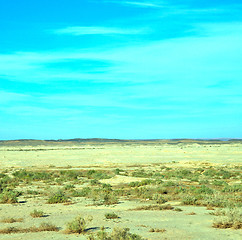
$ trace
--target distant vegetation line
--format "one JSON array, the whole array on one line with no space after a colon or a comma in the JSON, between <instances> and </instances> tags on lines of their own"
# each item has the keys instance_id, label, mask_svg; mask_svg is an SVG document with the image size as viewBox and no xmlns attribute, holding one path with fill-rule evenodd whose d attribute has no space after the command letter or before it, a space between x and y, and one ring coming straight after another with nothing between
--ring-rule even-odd
<instances>
[{"instance_id":1,"label":"distant vegetation line","mask_svg":"<svg viewBox=\"0 0 242 240\"><path fill-rule=\"evenodd\" d=\"M242 139L136 139L138 140L132 139L116 139L94 138L90 138L84 139L80 138L77 138L73 139L69 139L47 140L28 139L10 140L0 140L0 146L10 146L29 145L33 146L44 145L51 145L49 144L61 145L68 144L66 145L77 144L97 144L102 145L107 143L108 144L113 144L117 143L124 144L158 144L156 143L165 144L189 144L193 143L202 144L223 144L238 143L242 143Z\"/></svg>"}]
</instances>

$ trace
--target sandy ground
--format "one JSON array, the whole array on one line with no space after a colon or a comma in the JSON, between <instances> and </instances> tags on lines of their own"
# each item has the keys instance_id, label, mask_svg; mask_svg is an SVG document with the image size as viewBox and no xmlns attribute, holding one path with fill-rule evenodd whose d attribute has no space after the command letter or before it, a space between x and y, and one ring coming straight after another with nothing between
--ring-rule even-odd
<instances>
[{"instance_id":1,"label":"sandy ground","mask_svg":"<svg viewBox=\"0 0 242 240\"><path fill-rule=\"evenodd\" d=\"M25 221L18 223L0 223L0 229L10 226L23 227L29 227L34 225L38 225L42 222L52 222L63 230L67 222L71 221L75 216L80 215L85 216L89 215L93 216L93 221L88 226L94 230L104 226L109 231L117 226L130 228L130 232L138 234L148 239L153 240L167 239L171 240L175 239L186 240L190 239L229 240L237 240L242 239L242 230L218 229L212 228L212 222L214 218L205 207L179 206L183 211L182 212L170 211L131 211L129 210L145 203L134 201L128 201L122 198L119 204L112 206L90 206L90 201L83 198L75 198L74 204L70 205L58 204L45 204L46 200L43 197L27 198L20 199L24 203L12 204L0 204L0 217L22 217ZM70 146L55 146L0 146L0 169L19 168L47 169L70 168L72 165L72 169L79 168L96 168L137 167L144 165L153 167L157 164L181 165L183 166L212 165L230 165L242 163L242 143L201 145L196 143L172 145L167 144L137 145L120 144L116 144L94 145L82 144ZM10 234L0 235L0 239L5 240L30 240L53 239L57 240L62 239L87 239L85 235L66 235L62 231L58 232L24 233L18 234ZM109 183L114 186L121 183L127 183L143 179L124 176L116 176L112 179L102 180L103 183ZM34 209L39 209L44 211L48 217L40 218L33 218L29 215ZM105 213L115 211L121 218L114 220L109 220L105 219ZM149 232L150 228L163 228L167 231L163 233L153 233ZM186 215L191 212L195 212L195 215ZM172 202L173 206L180 203Z\"/></svg>"},{"instance_id":2,"label":"sandy ground","mask_svg":"<svg viewBox=\"0 0 242 240\"><path fill-rule=\"evenodd\" d=\"M97 166L108 167L150 164L166 163L174 161L183 163L200 163L205 162L219 164L242 163L242 143L201 145L194 143L183 145L185 144L172 145L166 144L138 145L118 144L92 145L74 145L70 147L60 146L30 146L12 147L0 146L0 168L13 167L31 167L52 166L65 167L69 165L73 167L86 166Z\"/></svg>"},{"instance_id":3,"label":"sandy ground","mask_svg":"<svg viewBox=\"0 0 242 240\"><path fill-rule=\"evenodd\" d=\"M81 198L76 200L78 203L71 205L55 204L53 205L45 204L40 200L29 200L27 204L5 205L1 209L1 216L16 217L16 214L24 218L24 222L11 224L12 226L25 227L29 227L34 225L38 225L42 222L50 222L64 229L67 222L73 220L73 216L79 215L86 216L93 216L93 220L89 225L90 228L97 229L101 226L105 226L107 230L117 226L124 227L129 227L132 233L136 233L148 239L158 240L163 239L179 239L183 240L194 239L208 239L215 240L219 239L232 240L237 240L241 239L241 230L222 229L215 229L211 227L213 216L209 215L209 211L202 207L180 206L184 210L181 212L169 211L129 211L129 209L136 207L140 204L134 201L123 201L119 204L115 206L97 206L86 206L89 202ZM41 233L15 234L1 235L0 239L20 239L24 240L37 239L86 239L86 235L66 235L61 232L43 232ZM43 210L48 216L44 218L33 218L28 214L35 208ZM114 220L106 220L104 216L106 212L111 212L114 211L120 216L120 219ZM149 228L163 228L167 231L163 233L150 233ZM1 223L0 228L10 226L8 223ZM186 215L191 212L195 212L197 215Z\"/></svg>"}]
</instances>

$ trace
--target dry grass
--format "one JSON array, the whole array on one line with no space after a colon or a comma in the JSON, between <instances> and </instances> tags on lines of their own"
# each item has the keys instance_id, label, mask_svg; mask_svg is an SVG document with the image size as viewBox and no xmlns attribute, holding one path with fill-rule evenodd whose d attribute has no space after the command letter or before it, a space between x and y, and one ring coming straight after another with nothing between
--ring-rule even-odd
<instances>
[{"instance_id":1,"label":"dry grass","mask_svg":"<svg viewBox=\"0 0 242 240\"><path fill-rule=\"evenodd\" d=\"M185 214L187 215L196 215L196 213L194 212L190 212L190 213Z\"/></svg>"},{"instance_id":2,"label":"dry grass","mask_svg":"<svg viewBox=\"0 0 242 240\"><path fill-rule=\"evenodd\" d=\"M225 229L228 228L238 229L242 229L242 222L237 222L231 221L222 220L214 222L212 226L215 228Z\"/></svg>"},{"instance_id":3,"label":"dry grass","mask_svg":"<svg viewBox=\"0 0 242 240\"><path fill-rule=\"evenodd\" d=\"M9 227L2 229L0 229L0 234L4 234L19 233L37 232L50 231L59 231L58 227L55 226L55 225L48 223L42 223L39 227L33 226L34 227L25 228Z\"/></svg>"},{"instance_id":4,"label":"dry grass","mask_svg":"<svg viewBox=\"0 0 242 240\"><path fill-rule=\"evenodd\" d=\"M137 207L133 209L129 209L132 210L136 211L147 210L173 210L174 208L174 207L168 204L166 205L150 205Z\"/></svg>"},{"instance_id":5,"label":"dry grass","mask_svg":"<svg viewBox=\"0 0 242 240\"><path fill-rule=\"evenodd\" d=\"M23 222L23 218L4 218L0 220L0 222L5 223L12 223L19 222Z\"/></svg>"},{"instance_id":6,"label":"dry grass","mask_svg":"<svg viewBox=\"0 0 242 240\"><path fill-rule=\"evenodd\" d=\"M157 232L155 233L159 232L162 233L166 232L166 229L165 229L152 228L148 231L151 232Z\"/></svg>"},{"instance_id":7,"label":"dry grass","mask_svg":"<svg viewBox=\"0 0 242 240\"><path fill-rule=\"evenodd\" d=\"M215 210L213 207L209 206L208 205L206 209L209 210Z\"/></svg>"}]
</instances>

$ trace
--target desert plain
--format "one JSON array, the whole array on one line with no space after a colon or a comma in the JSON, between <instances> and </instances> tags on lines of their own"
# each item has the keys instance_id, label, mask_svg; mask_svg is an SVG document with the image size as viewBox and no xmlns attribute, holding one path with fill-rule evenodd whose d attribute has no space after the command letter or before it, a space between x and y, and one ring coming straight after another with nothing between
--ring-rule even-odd
<instances>
[{"instance_id":1,"label":"desert plain","mask_svg":"<svg viewBox=\"0 0 242 240\"><path fill-rule=\"evenodd\" d=\"M242 238L242 197L241 177L242 171L242 140L162 140L136 141L93 139L77 140L55 141L21 140L17 141L0 141L0 239L79 239L102 240L148 239L152 240L169 239L217 239L234 240Z\"/></svg>"}]
</instances>

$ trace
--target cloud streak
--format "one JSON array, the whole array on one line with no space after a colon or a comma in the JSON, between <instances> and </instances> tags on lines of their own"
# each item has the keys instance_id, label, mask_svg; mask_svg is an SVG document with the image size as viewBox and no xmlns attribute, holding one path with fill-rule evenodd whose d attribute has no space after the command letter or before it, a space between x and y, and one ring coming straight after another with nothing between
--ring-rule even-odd
<instances>
[{"instance_id":1,"label":"cloud streak","mask_svg":"<svg viewBox=\"0 0 242 240\"><path fill-rule=\"evenodd\" d=\"M160 4L155 3L157 2L149 1L105 1L108 2L115 3L124 5L136 7L147 8L160 8L164 6Z\"/></svg>"},{"instance_id":2,"label":"cloud streak","mask_svg":"<svg viewBox=\"0 0 242 240\"><path fill-rule=\"evenodd\" d=\"M61 29L54 30L53 33L58 34L65 34L77 36L84 35L126 35L141 34L145 33L145 29L131 29L119 28L103 27L99 27L93 26L95 27L74 26L69 26L71 27L68 27Z\"/></svg>"}]
</instances>

